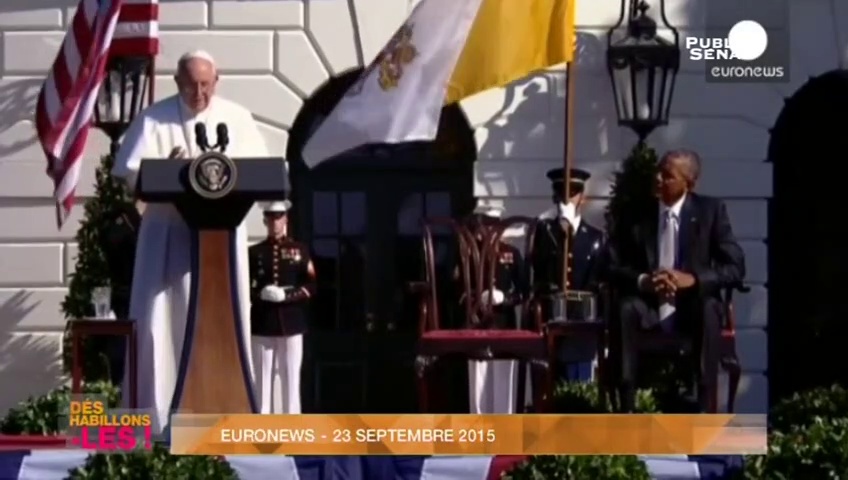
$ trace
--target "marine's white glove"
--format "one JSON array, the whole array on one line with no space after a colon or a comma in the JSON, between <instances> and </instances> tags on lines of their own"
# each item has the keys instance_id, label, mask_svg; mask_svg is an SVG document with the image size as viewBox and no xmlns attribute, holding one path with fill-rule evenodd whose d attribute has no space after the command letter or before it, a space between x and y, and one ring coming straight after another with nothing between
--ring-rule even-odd
<instances>
[{"instance_id":1,"label":"marine's white glove","mask_svg":"<svg viewBox=\"0 0 848 480\"><path fill-rule=\"evenodd\" d=\"M262 300L274 303L279 303L284 301L286 297L286 293L284 289L280 287L273 285L267 285L260 293L260 297Z\"/></svg>"},{"instance_id":2,"label":"marine's white glove","mask_svg":"<svg viewBox=\"0 0 848 480\"><path fill-rule=\"evenodd\" d=\"M502 304L505 300L505 296L504 292L497 289L492 290L487 290L481 293L481 302L485 305L490 305L497 306Z\"/></svg>"}]
</instances>

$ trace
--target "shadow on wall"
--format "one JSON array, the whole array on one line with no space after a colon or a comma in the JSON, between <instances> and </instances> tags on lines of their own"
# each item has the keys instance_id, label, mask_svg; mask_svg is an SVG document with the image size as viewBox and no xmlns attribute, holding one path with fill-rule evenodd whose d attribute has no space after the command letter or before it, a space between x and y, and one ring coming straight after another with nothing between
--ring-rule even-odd
<instances>
[{"instance_id":1,"label":"shadow on wall","mask_svg":"<svg viewBox=\"0 0 848 480\"><path fill-rule=\"evenodd\" d=\"M40 395L62 384L63 375L61 363L61 333L15 332L23 319L39 306L37 301L32 301L30 293L20 290L7 298L0 306L0 385L4 385L0 399L0 416L30 395Z\"/></svg>"},{"instance_id":2,"label":"shadow on wall","mask_svg":"<svg viewBox=\"0 0 848 480\"><path fill-rule=\"evenodd\" d=\"M502 108L477 127L477 140L480 150L475 186L475 195L495 200L509 198L512 205L505 205L512 214L536 215L548 208L550 192L545 174L547 170L563 166L563 150L564 146L566 79L561 68L537 73L512 83L505 88ZM606 39L593 33L579 32L578 37L575 95L575 112L571 135L574 139L574 166L592 171L594 179L590 186L589 195L603 199L609 194L608 181L623 155L621 132L617 124L609 78L605 71ZM603 206L592 206L589 216L601 219ZM518 205L516 199L525 204Z\"/></svg>"},{"instance_id":3,"label":"shadow on wall","mask_svg":"<svg viewBox=\"0 0 848 480\"><path fill-rule=\"evenodd\" d=\"M43 79L39 78L28 78L24 79L0 79L0 137L4 137L5 141L0 141L0 162L13 157L20 152L35 144L36 140L33 127L29 123L24 126L18 126L22 122L33 122L37 98ZM7 134L8 130L15 128L25 128L29 131L24 135Z\"/></svg>"}]
</instances>

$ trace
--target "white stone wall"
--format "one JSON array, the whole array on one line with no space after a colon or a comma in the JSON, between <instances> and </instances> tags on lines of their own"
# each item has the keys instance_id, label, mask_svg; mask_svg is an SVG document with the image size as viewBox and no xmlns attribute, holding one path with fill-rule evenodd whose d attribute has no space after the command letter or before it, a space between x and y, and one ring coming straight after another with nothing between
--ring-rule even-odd
<instances>
[{"instance_id":1,"label":"white stone wall","mask_svg":"<svg viewBox=\"0 0 848 480\"><path fill-rule=\"evenodd\" d=\"M44 162L33 136L32 119L37 90L57 51L76 2L72 0L6 0L0 4L2 51L0 58L0 386L0 412L27 395L42 393L60 382L59 349L63 322L59 309L74 262L73 234L82 210L79 206L63 231L55 230L50 183L44 175ZM221 68L221 93L249 107L260 121L272 151L284 155L290 128L304 100L330 77L370 61L407 14L415 0L161 0L162 51L157 60L157 99L175 92L171 77L177 57L186 50L203 47L215 56ZM676 145L698 149L706 160L701 192L726 198L736 231L748 255L749 280L757 286L752 294L738 300L741 357L746 372L740 394L742 411L764 411L766 394L766 275L766 200L771 194L771 168L764 161L769 129L782 105L782 100L811 76L840 66L848 37L848 5L836 0L797 0L792 7L793 79L787 86L705 85L701 66L685 62L678 83L671 124L649 139L659 151ZM543 171L561 164L563 122L563 78L555 72L537 76L465 101L464 108L475 127L480 152L474 189L477 195L505 205L511 214L535 214L547 207L548 186ZM618 0L583 0L578 9L578 22L581 27L576 139L577 164L594 172L592 212L599 213L608 190L606 179L636 139L615 125L608 79L604 71L605 29L616 21ZM691 34L704 33L704 5L735 0L679 0L668 9L671 22ZM90 141L79 194L91 196L95 161L107 149L105 139L97 132ZM258 218L253 214L253 234L260 234Z\"/></svg>"}]
</instances>

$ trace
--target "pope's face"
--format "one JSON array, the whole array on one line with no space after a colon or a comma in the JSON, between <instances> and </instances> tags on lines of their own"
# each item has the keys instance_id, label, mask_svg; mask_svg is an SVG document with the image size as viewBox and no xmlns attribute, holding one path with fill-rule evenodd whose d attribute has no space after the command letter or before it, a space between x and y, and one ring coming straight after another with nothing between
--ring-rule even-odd
<instances>
[{"instance_id":1,"label":"pope's face","mask_svg":"<svg viewBox=\"0 0 848 480\"><path fill-rule=\"evenodd\" d=\"M213 64L203 59L192 59L185 64L185 68L181 69L175 77L180 97L188 108L195 114L204 111L208 106L212 97L215 93L218 78L216 70Z\"/></svg>"}]
</instances>

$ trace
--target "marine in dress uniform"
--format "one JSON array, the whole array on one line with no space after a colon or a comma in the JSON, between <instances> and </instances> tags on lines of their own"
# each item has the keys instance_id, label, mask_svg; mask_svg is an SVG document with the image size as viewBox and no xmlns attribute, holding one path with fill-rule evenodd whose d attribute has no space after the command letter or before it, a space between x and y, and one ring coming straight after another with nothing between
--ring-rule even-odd
<instances>
[{"instance_id":1,"label":"marine in dress uniform","mask_svg":"<svg viewBox=\"0 0 848 480\"><path fill-rule=\"evenodd\" d=\"M547 171L547 178L551 181L553 206L540 216L534 239L534 257L533 262L534 282L533 289L537 294L546 295L562 292L563 244L568 234L572 234L568 243L568 267L566 288L570 291L596 291L605 239L603 231L585 221L580 214L585 200L585 188L591 173L578 169L570 169L569 201L563 204L564 186L564 168ZM566 342L561 347L559 356L564 368L559 368L561 375L571 380L590 380L593 374L593 365L596 349L593 341L584 340L578 343ZM545 317L549 318L552 310L550 305L545 306Z\"/></svg>"},{"instance_id":2,"label":"marine in dress uniform","mask_svg":"<svg viewBox=\"0 0 848 480\"><path fill-rule=\"evenodd\" d=\"M489 328L504 329L517 329L519 320L516 310L527 293L523 257L519 249L505 242L500 242L494 280L494 288L481 293L481 303L492 306L493 317ZM515 413L515 393L517 373L517 362L510 360L496 360L492 361L469 361L469 404L471 413ZM499 207L478 206L473 213L474 228L484 231L495 221L502 217L503 209Z\"/></svg>"},{"instance_id":3,"label":"marine in dress uniform","mask_svg":"<svg viewBox=\"0 0 848 480\"><path fill-rule=\"evenodd\" d=\"M261 414L301 414L300 382L303 352L303 335L307 329L308 317L308 303L315 293L315 271L308 249L303 245L289 238L287 234L287 213L291 207L291 201L281 201L268 203L263 209L264 222L268 230L268 238L249 248L249 261L251 284L251 326L257 395L261 405Z\"/></svg>"}]
</instances>

